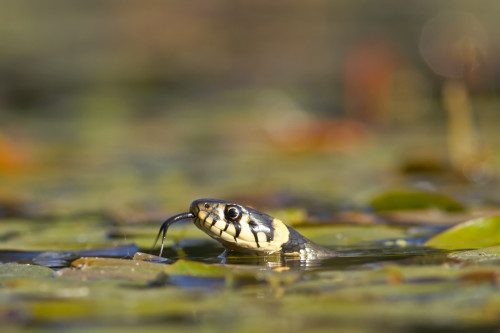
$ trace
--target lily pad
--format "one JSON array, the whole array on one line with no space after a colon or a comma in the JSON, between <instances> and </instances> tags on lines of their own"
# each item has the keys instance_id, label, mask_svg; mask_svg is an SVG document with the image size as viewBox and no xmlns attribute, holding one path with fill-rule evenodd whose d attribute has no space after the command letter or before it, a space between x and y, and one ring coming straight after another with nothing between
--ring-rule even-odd
<instances>
[{"instance_id":1,"label":"lily pad","mask_svg":"<svg viewBox=\"0 0 500 333\"><path fill-rule=\"evenodd\" d=\"M443 194L425 192L411 191L391 191L378 195L372 199L371 203L375 211L379 212L403 210L432 209L432 208L450 212L459 212L465 210L464 206L455 200Z\"/></svg>"},{"instance_id":2,"label":"lily pad","mask_svg":"<svg viewBox=\"0 0 500 333\"><path fill-rule=\"evenodd\" d=\"M157 261L155 262L162 261L167 261L168 259L158 256L142 252L136 252L133 257L133 260L142 261Z\"/></svg>"},{"instance_id":3,"label":"lily pad","mask_svg":"<svg viewBox=\"0 0 500 333\"><path fill-rule=\"evenodd\" d=\"M491 264L495 264L500 263L500 246L494 246L492 247L488 247L475 250L463 251L455 253L449 254L448 257L452 259L457 259L455 260L485 264L483 263Z\"/></svg>"},{"instance_id":4,"label":"lily pad","mask_svg":"<svg viewBox=\"0 0 500 333\"><path fill-rule=\"evenodd\" d=\"M58 271L53 275L56 277L67 277L76 278L84 280L105 279L118 279L125 280L150 281L156 279L158 275L168 271L169 266L163 264L159 264L143 261L121 259L99 258L81 258L72 262L72 268L66 268Z\"/></svg>"},{"instance_id":5,"label":"lily pad","mask_svg":"<svg viewBox=\"0 0 500 333\"><path fill-rule=\"evenodd\" d=\"M137 260L120 259L104 258L95 257L95 258L86 257L78 259L72 262L71 266L80 268L92 266L97 267L116 267L120 266L131 267L138 270L148 270L159 272L166 272L169 266L162 264L154 263L145 261Z\"/></svg>"},{"instance_id":6,"label":"lily pad","mask_svg":"<svg viewBox=\"0 0 500 333\"><path fill-rule=\"evenodd\" d=\"M49 277L53 274L53 270L49 268L44 267L35 265L15 264L11 263L5 264L0 264L0 278L21 278L25 277L34 278L42 278Z\"/></svg>"},{"instance_id":7,"label":"lily pad","mask_svg":"<svg viewBox=\"0 0 500 333\"><path fill-rule=\"evenodd\" d=\"M473 219L457 225L440 233L429 240L424 244L427 246L444 249L473 249L497 245L500 245L500 216Z\"/></svg>"},{"instance_id":8,"label":"lily pad","mask_svg":"<svg viewBox=\"0 0 500 333\"><path fill-rule=\"evenodd\" d=\"M99 218L90 217L79 219L65 219L54 221L40 221L36 223L32 223L30 230L15 237L9 237L4 241L0 241L0 248L7 250L30 251L68 251L85 250L103 248L125 245L131 243L126 239L115 239L111 241L107 237L106 232L102 225L102 220Z\"/></svg>"},{"instance_id":9,"label":"lily pad","mask_svg":"<svg viewBox=\"0 0 500 333\"><path fill-rule=\"evenodd\" d=\"M60 270L55 273L54 276L60 278L62 277L67 278L74 278L84 280L94 280L98 279L111 280L122 280L141 281L145 283L156 279L159 273L155 271L135 269L134 267L126 266L105 266L103 267L89 266L81 269L65 268Z\"/></svg>"},{"instance_id":10,"label":"lily pad","mask_svg":"<svg viewBox=\"0 0 500 333\"><path fill-rule=\"evenodd\" d=\"M218 265L212 264L208 264L187 260L181 259L172 264L169 270L169 275L183 275L199 277L224 277L229 271L226 267Z\"/></svg>"}]
</instances>

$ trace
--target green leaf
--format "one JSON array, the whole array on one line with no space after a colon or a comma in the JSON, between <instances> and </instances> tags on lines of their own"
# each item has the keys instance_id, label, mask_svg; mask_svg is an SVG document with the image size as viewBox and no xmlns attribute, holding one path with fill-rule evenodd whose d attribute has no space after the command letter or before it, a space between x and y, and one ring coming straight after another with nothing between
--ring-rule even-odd
<instances>
[{"instance_id":1,"label":"green leaf","mask_svg":"<svg viewBox=\"0 0 500 333\"><path fill-rule=\"evenodd\" d=\"M64 268L56 272L54 276L58 278L70 278L84 280L119 280L140 281L145 282L155 280L160 273L153 270L135 269L134 267L126 266L89 266L81 269L69 268Z\"/></svg>"},{"instance_id":2,"label":"green leaf","mask_svg":"<svg viewBox=\"0 0 500 333\"><path fill-rule=\"evenodd\" d=\"M169 267L168 265L135 260L122 259L100 258L85 257L72 262L72 268L65 268L58 271L53 275L56 277L67 277L85 280L108 279L134 280L137 281L150 281L156 279L159 274L166 273Z\"/></svg>"},{"instance_id":3,"label":"green leaf","mask_svg":"<svg viewBox=\"0 0 500 333\"><path fill-rule=\"evenodd\" d=\"M391 191L379 195L372 199L371 203L374 209L378 212L401 210L408 210L429 209L433 208L451 212L464 211L465 209L462 205L453 199L441 194L424 192L410 191Z\"/></svg>"},{"instance_id":4,"label":"green leaf","mask_svg":"<svg viewBox=\"0 0 500 333\"><path fill-rule=\"evenodd\" d=\"M130 267L136 270L152 271L159 272L166 272L169 266L162 264L138 260L122 259L111 258L89 257L83 257L76 260L70 264L74 267L85 268L90 266L105 267Z\"/></svg>"},{"instance_id":5,"label":"green leaf","mask_svg":"<svg viewBox=\"0 0 500 333\"><path fill-rule=\"evenodd\" d=\"M482 248L475 250L463 251L455 253L449 254L448 257L456 260L463 261L485 264L500 264L500 246L493 246L491 247Z\"/></svg>"},{"instance_id":6,"label":"green leaf","mask_svg":"<svg viewBox=\"0 0 500 333\"><path fill-rule=\"evenodd\" d=\"M49 268L35 265L21 264L5 263L7 264L0 264L0 278L27 278L25 277L34 278L42 278L49 277L53 274L53 270Z\"/></svg>"},{"instance_id":7,"label":"green leaf","mask_svg":"<svg viewBox=\"0 0 500 333\"><path fill-rule=\"evenodd\" d=\"M109 240L101 219L91 217L78 219L68 219L40 221L36 223L19 219L19 224L28 223L25 231L16 236L6 237L4 241L0 240L0 248L4 250L29 251L73 251L114 247L131 243L124 238Z\"/></svg>"},{"instance_id":8,"label":"green leaf","mask_svg":"<svg viewBox=\"0 0 500 333\"><path fill-rule=\"evenodd\" d=\"M183 275L201 277L223 277L230 271L225 267L213 264L208 264L192 261L180 259L171 265L169 270L169 274L174 275Z\"/></svg>"},{"instance_id":9,"label":"green leaf","mask_svg":"<svg viewBox=\"0 0 500 333\"><path fill-rule=\"evenodd\" d=\"M472 249L498 245L500 245L500 216L494 216L492 217L480 218L471 220L457 225L440 233L429 240L424 244L427 246L444 249Z\"/></svg>"}]
</instances>

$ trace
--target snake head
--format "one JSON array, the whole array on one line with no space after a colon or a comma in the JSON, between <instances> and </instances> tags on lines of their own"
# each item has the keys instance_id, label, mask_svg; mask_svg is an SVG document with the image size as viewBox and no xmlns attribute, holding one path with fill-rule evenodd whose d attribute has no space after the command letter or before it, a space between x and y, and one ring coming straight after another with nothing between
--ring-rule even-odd
<instances>
[{"instance_id":1,"label":"snake head","mask_svg":"<svg viewBox=\"0 0 500 333\"><path fill-rule=\"evenodd\" d=\"M337 253L313 243L292 228L287 226L278 219L248 207L227 201L212 199L200 199L192 202L189 211L171 217L163 223L156 238L155 243L161 238L161 244L160 257L163 250L165 237L169 226L181 220L192 218L197 227L222 244L226 249L265 255L280 252L288 256L297 256L301 258L317 258L338 256Z\"/></svg>"},{"instance_id":2,"label":"snake head","mask_svg":"<svg viewBox=\"0 0 500 333\"><path fill-rule=\"evenodd\" d=\"M282 250L282 245L289 241L289 230L287 226L279 220L268 215L245 206L221 200L211 199L200 199L192 202L190 208L190 213L193 214L193 218L195 225L221 244L228 249L246 252L269 254Z\"/></svg>"}]
</instances>

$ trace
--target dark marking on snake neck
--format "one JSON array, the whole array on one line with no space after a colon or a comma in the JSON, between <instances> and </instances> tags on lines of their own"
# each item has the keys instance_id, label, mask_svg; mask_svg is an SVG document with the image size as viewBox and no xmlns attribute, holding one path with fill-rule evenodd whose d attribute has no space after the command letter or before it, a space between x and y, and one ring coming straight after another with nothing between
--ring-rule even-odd
<instances>
[{"instance_id":1,"label":"dark marking on snake neck","mask_svg":"<svg viewBox=\"0 0 500 333\"><path fill-rule=\"evenodd\" d=\"M267 242L271 242L271 241L274 237L274 229L272 229L271 228L270 233L265 233Z\"/></svg>"}]
</instances>

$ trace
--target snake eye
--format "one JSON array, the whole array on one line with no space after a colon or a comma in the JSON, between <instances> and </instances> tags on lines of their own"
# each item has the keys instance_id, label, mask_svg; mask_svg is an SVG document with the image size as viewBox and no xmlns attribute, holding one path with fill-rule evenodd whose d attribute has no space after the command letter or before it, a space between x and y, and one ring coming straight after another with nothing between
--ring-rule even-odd
<instances>
[{"instance_id":1,"label":"snake eye","mask_svg":"<svg viewBox=\"0 0 500 333\"><path fill-rule=\"evenodd\" d=\"M207 209L211 206L207 203L205 203L204 206L205 209Z\"/></svg>"},{"instance_id":2,"label":"snake eye","mask_svg":"<svg viewBox=\"0 0 500 333\"><path fill-rule=\"evenodd\" d=\"M241 212L237 207L231 206L233 207L229 206L231 207L227 207L225 211L225 217L230 220L237 220L240 216Z\"/></svg>"}]
</instances>

